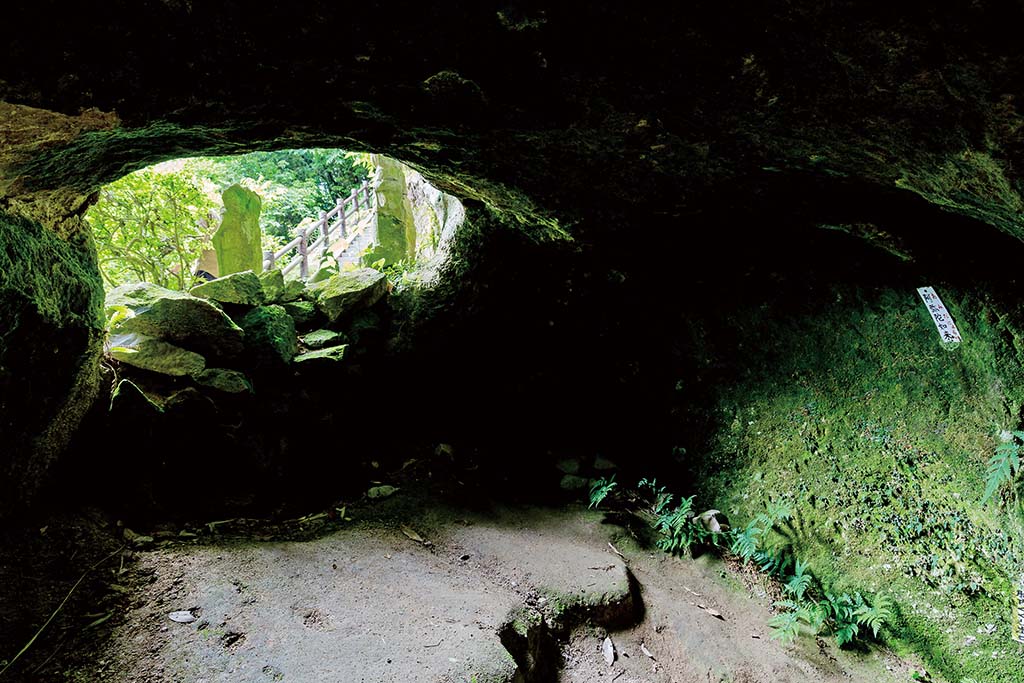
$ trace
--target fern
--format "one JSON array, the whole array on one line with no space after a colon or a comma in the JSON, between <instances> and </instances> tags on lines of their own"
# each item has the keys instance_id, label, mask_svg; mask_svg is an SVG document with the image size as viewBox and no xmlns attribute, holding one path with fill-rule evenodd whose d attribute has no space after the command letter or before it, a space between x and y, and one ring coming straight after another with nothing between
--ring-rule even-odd
<instances>
[{"instance_id":1,"label":"fern","mask_svg":"<svg viewBox=\"0 0 1024 683\"><path fill-rule=\"evenodd\" d=\"M746 528L734 532L733 539L729 549L742 559L745 563L751 561L757 552L760 541L760 531L755 522L750 524Z\"/></svg>"},{"instance_id":2,"label":"fern","mask_svg":"<svg viewBox=\"0 0 1024 683\"><path fill-rule=\"evenodd\" d=\"M765 521L765 531L766 533L779 522L792 519L792 509L783 504L779 503L773 503L768 506L768 510L759 517Z\"/></svg>"},{"instance_id":3,"label":"fern","mask_svg":"<svg viewBox=\"0 0 1024 683\"><path fill-rule=\"evenodd\" d=\"M892 603L890 599L884 595L880 595L875 597L873 605L863 604L856 609L854 613L859 624L869 627L872 631L874 637L877 638L880 628L893 620Z\"/></svg>"},{"instance_id":4,"label":"fern","mask_svg":"<svg viewBox=\"0 0 1024 683\"><path fill-rule=\"evenodd\" d=\"M847 622L838 625L834 633L837 644L840 648L854 640L857 636L860 628L856 622Z\"/></svg>"},{"instance_id":5,"label":"fern","mask_svg":"<svg viewBox=\"0 0 1024 683\"><path fill-rule=\"evenodd\" d=\"M591 485L589 497L590 501L589 509L598 507L611 492L617 487L614 473L609 480L603 478L595 480Z\"/></svg>"},{"instance_id":6,"label":"fern","mask_svg":"<svg viewBox=\"0 0 1024 683\"><path fill-rule=\"evenodd\" d=\"M985 493L981 501L982 505L986 504L1004 484L1011 484L1015 479L1020 468L1020 457L1021 441L1024 441L1024 432L1014 431L1013 440L998 446L988 464Z\"/></svg>"},{"instance_id":7,"label":"fern","mask_svg":"<svg viewBox=\"0 0 1024 683\"><path fill-rule=\"evenodd\" d=\"M784 586L785 591L795 597L797 601L802 601L807 590L810 586L812 580L812 576L806 572L807 564L797 559L794 574L790 577Z\"/></svg>"},{"instance_id":8,"label":"fern","mask_svg":"<svg viewBox=\"0 0 1024 683\"><path fill-rule=\"evenodd\" d=\"M778 614L767 623L773 630L771 638L787 644L793 642L800 634L801 622L798 611L791 611Z\"/></svg>"},{"instance_id":9,"label":"fern","mask_svg":"<svg viewBox=\"0 0 1024 683\"><path fill-rule=\"evenodd\" d=\"M771 552L766 550L759 550L754 555L753 559L761 571L773 576L784 575L789 566L791 561L790 557L784 554Z\"/></svg>"},{"instance_id":10,"label":"fern","mask_svg":"<svg viewBox=\"0 0 1024 683\"><path fill-rule=\"evenodd\" d=\"M662 512L658 517L654 525L656 529L663 537L656 542L658 548L672 554L677 554L688 551L692 545L704 541L708 533L700 523L694 520L692 510L693 496L686 498L682 498L678 506L670 512Z\"/></svg>"},{"instance_id":11,"label":"fern","mask_svg":"<svg viewBox=\"0 0 1024 683\"><path fill-rule=\"evenodd\" d=\"M652 509L655 515L661 515L666 508L670 506L674 498L673 494L669 493L664 486L658 487L654 478L650 480L643 478L638 483L638 489L649 488L654 496L654 502L652 505Z\"/></svg>"}]
</instances>

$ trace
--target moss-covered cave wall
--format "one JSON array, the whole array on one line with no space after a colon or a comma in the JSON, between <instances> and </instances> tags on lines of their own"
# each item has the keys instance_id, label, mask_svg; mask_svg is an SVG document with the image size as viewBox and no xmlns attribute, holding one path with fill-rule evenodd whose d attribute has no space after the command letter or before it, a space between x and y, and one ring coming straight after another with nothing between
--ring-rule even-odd
<instances>
[{"instance_id":1,"label":"moss-covered cave wall","mask_svg":"<svg viewBox=\"0 0 1024 683\"><path fill-rule=\"evenodd\" d=\"M599 452L637 464L638 475L658 471L743 522L771 497L789 499L797 511L796 549L838 587L868 588L889 581L901 597L902 636L951 680L1018 681L1017 661L990 652L1007 641L1010 612L1005 596L1019 550L1018 513L977 505L984 467L1000 430L1019 426L1021 403L1020 240L1024 65L1019 50L1020 3L987 0L959 5L840 2L685 3L655 12L615 3L480 2L327 4L303 0L260 10L234 2L130 1L75 6L45 0L2 9L0 76L0 444L0 509L20 509L99 390L99 281L79 216L100 184L147 163L189 154L316 146L375 151L406 161L467 203L468 222L434 291L395 302L397 345L376 371L394 373L362 387L377 401L398 387L417 387L425 407L407 426L414 441L455 441L529 475L531 458ZM942 350L912 288L936 285L966 335L960 349ZM994 639L965 650L965 634L992 622ZM315 461L300 476L321 473Z\"/></svg>"}]
</instances>

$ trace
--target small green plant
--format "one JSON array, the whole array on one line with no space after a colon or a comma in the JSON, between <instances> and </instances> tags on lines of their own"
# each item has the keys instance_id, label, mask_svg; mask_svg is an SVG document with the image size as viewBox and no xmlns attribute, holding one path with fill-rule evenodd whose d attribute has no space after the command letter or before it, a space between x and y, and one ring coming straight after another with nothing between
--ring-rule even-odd
<instances>
[{"instance_id":1,"label":"small green plant","mask_svg":"<svg viewBox=\"0 0 1024 683\"><path fill-rule=\"evenodd\" d=\"M601 478L593 481L590 487L590 492L589 497L590 501L589 508L597 508L605 499L618 485L613 474L609 479Z\"/></svg>"},{"instance_id":2,"label":"small green plant","mask_svg":"<svg viewBox=\"0 0 1024 683\"><path fill-rule=\"evenodd\" d=\"M105 342L105 353L119 352L124 354L137 353L136 349L121 345L112 344L110 336L114 329L123 322L132 318L135 314L131 308L123 305L112 305L105 308L106 317L105 330L108 339Z\"/></svg>"},{"instance_id":3,"label":"small green plant","mask_svg":"<svg viewBox=\"0 0 1024 683\"><path fill-rule=\"evenodd\" d=\"M876 596L873 606L866 603L861 604L856 610L855 615L859 623L872 629L873 637L877 638L880 628L893 620L892 603L890 599L884 595Z\"/></svg>"},{"instance_id":4,"label":"small green plant","mask_svg":"<svg viewBox=\"0 0 1024 683\"><path fill-rule=\"evenodd\" d=\"M805 615L801 612L801 608L798 607L791 611L781 612L771 619L768 624L773 630L771 638L787 644L795 641L800 634Z\"/></svg>"},{"instance_id":5,"label":"small green plant","mask_svg":"<svg viewBox=\"0 0 1024 683\"><path fill-rule=\"evenodd\" d=\"M693 503L695 496L681 498L678 504L673 507L675 496L667 491L666 487L657 485L656 480L643 478L638 484L638 491L648 490L651 495L649 510L653 518L651 525L661 536L655 543L659 549L674 555L688 553L693 546L711 541L716 541L717 535L706 527L701 518L693 513Z\"/></svg>"},{"instance_id":6,"label":"small green plant","mask_svg":"<svg viewBox=\"0 0 1024 683\"><path fill-rule=\"evenodd\" d=\"M799 575L793 574L783 587L794 598L776 602L775 606L784 610L768 622L773 631L772 638L785 642L792 642L800 634L801 626L805 623L815 635L825 632L831 633L840 648L859 638L863 626L871 629L872 637L877 638L880 629L893 619L890 599L883 595L876 596L872 605L859 593L837 595L826 592L821 600L810 598L807 593L811 588L811 576L806 570L806 564L798 563Z\"/></svg>"},{"instance_id":7,"label":"small green plant","mask_svg":"<svg viewBox=\"0 0 1024 683\"><path fill-rule=\"evenodd\" d=\"M784 585L784 590L799 601L803 600L806 592L811 583L812 577L806 570L808 565L797 559L794 573Z\"/></svg>"},{"instance_id":8,"label":"small green plant","mask_svg":"<svg viewBox=\"0 0 1024 683\"><path fill-rule=\"evenodd\" d=\"M790 519L792 514L789 508L781 504L772 504L765 512L760 514L744 528L732 532L730 550L746 563L752 562L765 572L774 575L783 575L790 565L792 559L787 555L764 548L764 544L770 533L778 523Z\"/></svg>"},{"instance_id":9,"label":"small green plant","mask_svg":"<svg viewBox=\"0 0 1024 683\"><path fill-rule=\"evenodd\" d=\"M982 505L986 504L997 492L1003 485L1012 485L1020 471L1020 451L1024 442L1024 431L1013 431L1011 440L998 446L988 464L985 493L981 501Z\"/></svg>"}]
</instances>

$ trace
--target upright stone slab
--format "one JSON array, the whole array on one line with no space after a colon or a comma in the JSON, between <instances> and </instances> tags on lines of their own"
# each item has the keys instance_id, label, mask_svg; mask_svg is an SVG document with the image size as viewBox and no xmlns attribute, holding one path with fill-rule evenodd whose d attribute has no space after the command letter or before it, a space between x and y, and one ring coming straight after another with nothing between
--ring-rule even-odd
<instances>
[{"instance_id":1,"label":"upright stone slab","mask_svg":"<svg viewBox=\"0 0 1024 683\"><path fill-rule=\"evenodd\" d=\"M370 265L383 258L386 266L405 260L411 262L415 259L417 233L413 209L407 194L406 167L399 161L378 155L375 159L381 169L381 179L376 191L377 199L376 226L376 243L363 259L363 264Z\"/></svg>"},{"instance_id":2,"label":"upright stone slab","mask_svg":"<svg viewBox=\"0 0 1024 683\"><path fill-rule=\"evenodd\" d=\"M236 184L228 188L223 194L225 212L220 226L212 239L217 255L219 276L223 277L232 273L250 270L257 274L263 271L263 257L259 219L261 208L261 198L255 193Z\"/></svg>"}]
</instances>

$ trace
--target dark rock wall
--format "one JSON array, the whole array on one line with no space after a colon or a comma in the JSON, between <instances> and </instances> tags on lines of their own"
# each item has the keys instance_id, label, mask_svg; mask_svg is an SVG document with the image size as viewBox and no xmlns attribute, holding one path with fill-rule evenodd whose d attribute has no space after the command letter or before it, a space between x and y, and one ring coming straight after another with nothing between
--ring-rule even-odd
<instances>
[{"instance_id":1,"label":"dark rock wall","mask_svg":"<svg viewBox=\"0 0 1024 683\"><path fill-rule=\"evenodd\" d=\"M67 444L99 388L99 353L102 343L102 285L95 261L95 253L87 235L79 234L65 240L31 220L0 212L0 319L4 320L0 340L0 427L4 456L0 464L0 514L7 513L30 499L44 479L50 464Z\"/></svg>"},{"instance_id":2,"label":"dark rock wall","mask_svg":"<svg viewBox=\"0 0 1024 683\"><path fill-rule=\"evenodd\" d=\"M59 237L77 239L78 216L100 184L142 165L185 154L321 145L385 152L419 167L439 186L479 206L479 227L463 245L439 294L419 308L442 314L432 338L447 341L458 328L476 343L457 344L417 335L417 349L463 349L441 358L465 365L514 360L506 376L479 381L523 397L519 405L547 431L562 434L557 416L568 411L576 422L618 413L621 389L646 394L665 359L668 343L655 333L662 304L708 263L727 264L732 240L787 238L798 224L875 225L860 235L905 252L922 239L928 203L965 217L961 237L995 228L1018 235L1021 122L1017 107L1022 66L1013 29L1022 15L1016 2L977 2L953 9L924 4L867 7L855 2L689 3L656 11L603 3L448 3L427 9L418 3L367 3L344 7L304 1L259 10L238 2L151 2L77 6L45 1L4 8L0 91L0 207L37 220ZM11 387L27 383L33 370L27 362L10 365ZM81 361L96 349L82 341L63 352ZM467 374L468 386L455 397L488 391ZM83 316L79 304L67 301L61 317ZM614 421L593 419L628 442ZM576 241L551 247L571 234Z\"/></svg>"}]
</instances>

